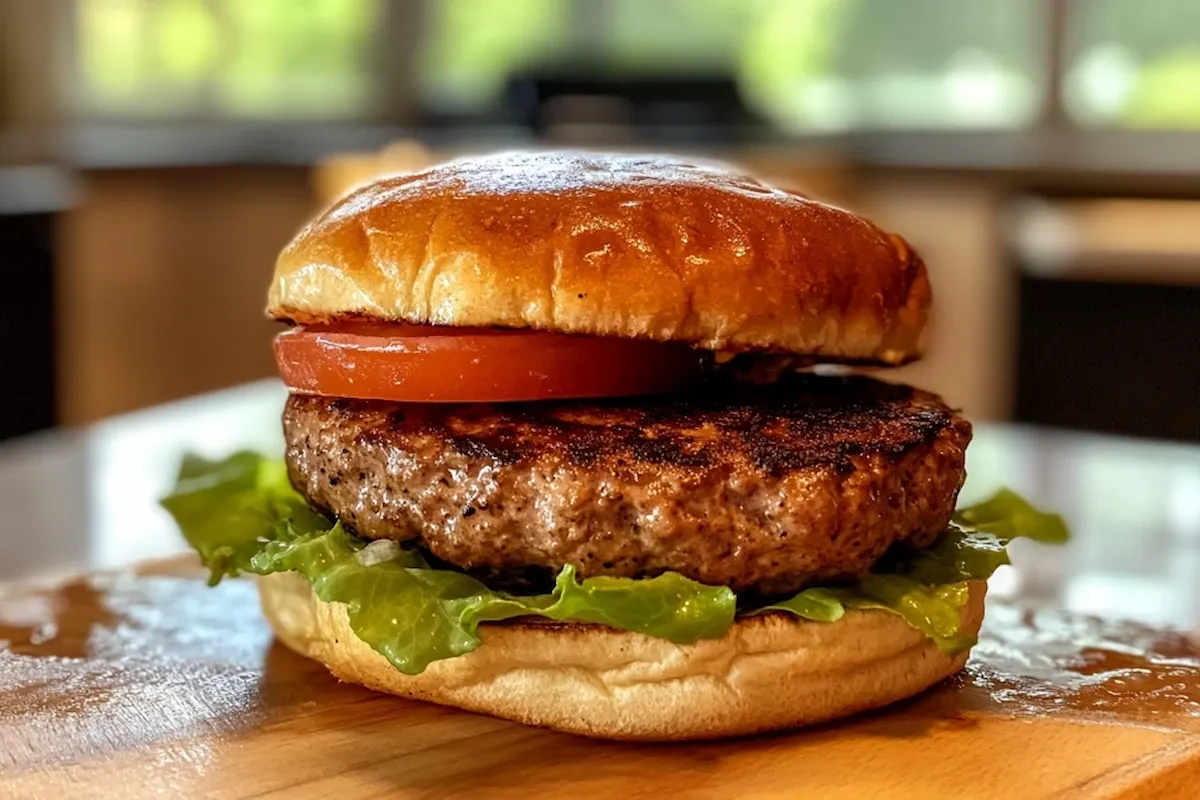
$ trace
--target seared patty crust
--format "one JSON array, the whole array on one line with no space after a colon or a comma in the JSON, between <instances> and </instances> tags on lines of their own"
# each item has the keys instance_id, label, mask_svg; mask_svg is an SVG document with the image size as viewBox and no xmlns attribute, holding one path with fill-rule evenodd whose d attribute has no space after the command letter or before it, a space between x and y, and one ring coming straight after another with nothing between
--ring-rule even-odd
<instances>
[{"instance_id":1,"label":"seared patty crust","mask_svg":"<svg viewBox=\"0 0 1200 800\"><path fill-rule=\"evenodd\" d=\"M341 518L362 536L415 542L438 559L502 586L543 589L566 563L583 576L647 577L673 570L701 582L769 596L793 592L807 585L850 580L864 573L897 541L925 547L945 528L965 476L964 460L971 425L931 393L860 377L840 378L796 375L769 387L735 387L648 398L490 405L406 404L292 395L283 413L287 463L292 484L316 506Z\"/></svg>"}]
</instances>

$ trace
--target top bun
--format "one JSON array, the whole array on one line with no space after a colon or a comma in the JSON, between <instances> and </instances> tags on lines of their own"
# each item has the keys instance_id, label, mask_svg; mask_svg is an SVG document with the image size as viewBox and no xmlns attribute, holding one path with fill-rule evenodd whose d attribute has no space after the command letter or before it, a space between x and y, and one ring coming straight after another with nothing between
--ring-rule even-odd
<instances>
[{"instance_id":1,"label":"top bun","mask_svg":"<svg viewBox=\"0 0 1200 800\"><path fill-rule=\"evenodd\" d=\"M673 158L568 152L508 153L456 161L416 173L388 177L350 193L305 227L280 255L269 294L268 315L305 325L352 317L452 326L490 326L681 342L712 350L790 353L816 361L898 364L917 359L931 295L925 266L904 240L851 213L765 184L723 166L689 164Z\"/></svg>"}]
</instances>

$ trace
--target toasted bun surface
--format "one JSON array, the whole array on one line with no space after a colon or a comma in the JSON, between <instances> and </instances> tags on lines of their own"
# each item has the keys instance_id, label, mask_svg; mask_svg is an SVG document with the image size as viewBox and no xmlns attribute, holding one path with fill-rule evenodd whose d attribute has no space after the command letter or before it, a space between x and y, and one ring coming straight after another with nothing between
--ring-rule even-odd
<instances>
[{"instance_id":1,"label":"toasted bun surface","mask_svg":"<svg viewBox=\"0 0 1200 800\"><path fill-rule=\"evenodd\" d=\"M293 650L324 663L339 679L400 696L443 704L552 729L602 738L659 741L728 737L811 724L882 706L913 695L962 669L968 655L948 656L898 616L888 612L851 610L837 623L804 622L781 614L740 619L725 637L685 646L639 634L588 625L509 623L482 626L483 646L465 656L437 662L415 677L400 672L351 632L344 605L318 601L306 579L287 572L259 579L263 610L280 639ZM974 581L964 614L965 628L977 632L982 619L986 583Z\"/></svg>"},{"instance_id":2,"label":"toasted bun surface","mask_svg":"<svg viewBox=\"0 0 1200 800\"><path fill-rule=\"evenodd\" d=\"M898 364L917 358L931 295L924 264L904 240L849 212L764 185L753 178L719 167L693 165L669 158L560 152L503 154L453 162L421 172L383 179L348 195L307 226L280 255L269 294L268 315L300 323L325 322L348 316L451 326L493 326L682 342L713 350L789 352L819 360Z\"/></svg>"}]
</instances>

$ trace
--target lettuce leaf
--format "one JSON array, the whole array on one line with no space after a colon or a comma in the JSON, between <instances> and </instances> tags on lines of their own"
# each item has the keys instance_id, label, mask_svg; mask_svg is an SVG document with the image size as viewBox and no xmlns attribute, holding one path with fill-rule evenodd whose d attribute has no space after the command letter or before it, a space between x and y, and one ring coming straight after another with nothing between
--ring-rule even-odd
<instances>
[{"instance_id":1,"label":"lettuce leaf","mask_svg":"<svg viewBox=\"0 0 1200 800\"><path fill-rule=\"evenodd\" d=\"M189 455L183 462L174 491L161 501L210 572L212 585L226 576L296 572L310 580L319 599L346 604L352 631L401 671L416 675L434 661L464 654L480 646L479 624L519 617L602 624L682 643L723 636L739 613L738 599L729 588L708 586L671 572L648 580L600 577L579 581L572 567L563 568L551 593L522 596L496 591L463 572L430 567L419 551L385 541L367 543L313 508L290 486L283 462L242 451L216 462ZM762 607L740 609L741 613L783 612L818 622L836 622L849 609L880 609L899 615L948 652L961 652L975 642L959 630L960 611L967 599L967 580L984 580L1008 560L1005 544L1016 535L1056 542L1067 536L1061 518L1038 510L1007 489L982 504L961 510L945 534L929 549L895 548L860 582L849 586L808 588L794 596Z\"/></svg>"},{"instance_id":2,"label":"lettuce leaf","mask_svg":"<svg viewBox=\"0 0 1200 800\"><path fill-rule=\"evenodd\" d=\"M461 572L430 568L416 551L385 542L368 544L347 532L338 522L327 533L303 535L288 542L270 542L252 561L252 571L261 574L295 570L310 580L319 599L346 604L352 630L404 673L419 674L433 661L464 654L481 645L477 630L480 623L534 615L558 621L595 622L683 643L719 636L732 624L737 599L729 588L705 586L673 573L638 582L596 577L579 583L571 567L563 569L551 594L521 597L493 591L474 578ZM382 551L385 560L376 561L372 550Z\"/></svg>"},{"instance_id":3,"label":"lettuce leaf","mask_svg":"<svg viewBox=\"0 0 1200 800\"><path fill-rule=\"evenodd\" d=\"M1017 537L1023 537L1046 543L1058 544L1065 543L1069 537L1068 527L1060 515L1041 511L1010 489L1002 489L986 501L957 511L954 518L959 525L983 533L990 533L1006 543Z\"/></svg>"},{"instance_id":4,"label":"lettuce leaf","mask_svg":"<svg viewBox=\"0 0 1200 800\"><path fill-rule=\"evenodd\" d=\"M299 535L330 530L329 520L311 508L305 499L290 486L283 462L266 459L255 453L242 451L219 461L210 461L194 455L185 456L173 492L160 502L174 518L190 544L210 571L210 585L215 585L226 575L235 576L244 571L252 571L250 560L271 541L289 541Z\"/></svg>"},{"instance_id":5,"label":"lettuce leaf","mask_svg":"<svg viewBox=\"0 0 1200 800\"><path fill-rule=\"evenodd\" d=\"M433 661L463 654L480 646L477 630L479 623L532 615L559 621L599 623L683 643L721 636L733 623L737 598L729 588L707 586L673 573L638 581L599 577L578 582L572 567L564 568L550 594L520 597L492 590L471 576L451 570L430 568L418 551L383 542L371 544L347 532L343 526L311 509L303 497L291 488L283 464L243 451L217 463L193 457L185 459L175 490L161 502L210 571L210 583L245 572L261 575L294 570L310 580L319 599L346 604L353 631L404 673L419 674Z\"/></svg>"},{"instance_id":6,"label":"lettuce leaf","mask_svg":"<svg viewBox=\"0 0 1200 800\"><path fill-rule=\"evenodd\" d=\"M896 547L869 574L852 586L806 589L793 598L765 606L758 611L786 611L802 618L817 621L836 621L849 609L880 609L899 614L913 627L925 633L943 650L953 654L970 648L975 643L973 638L962 634L959 627L962 608L968 600L968 580L987 580L999 566L1010 563L1003 542L990 534L980 534L951 525L933 546L924 550Z\"/></svg>"},{"instance_id":7,"label":"lettuce leaf","mask_svg":"<svg viewBox=\"0 0 1200 800\"><path fill-rule=\"evenodd\" d=\"M847 609L880 609L899 614L913 627L925 633L944 651L955 655L975 645L975 639L959 631L961 610L968 600L968 581L989 579L999 567L1010 564L1006 546L1013 538L1024 537L1047 543L1065 543L1069 533L1061 516L1041 511L1009 489L1003 489L982 503L957 510L946 532L930 547L918 549L902 545L892 548L867 576L854 586L806 589L793 598L766 606L759 611L786 611L802 618L817 621L837 621Z\"/></svg>"}]
</instances>

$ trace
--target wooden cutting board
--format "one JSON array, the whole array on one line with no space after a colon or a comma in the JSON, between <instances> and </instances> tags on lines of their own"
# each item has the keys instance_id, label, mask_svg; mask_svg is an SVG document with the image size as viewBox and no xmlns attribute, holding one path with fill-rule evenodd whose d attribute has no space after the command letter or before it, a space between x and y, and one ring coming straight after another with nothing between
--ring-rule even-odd
<instances>
[{"instance_id":1,"label":"wooden cutting board","mask_svg":"<svg viewBox=\"0 0 1200 800\"><path fill-rule=\"evenodd\" d=\"M272 643L250 582L229 581L212 590L179 563L131 574L94 576L54 589L0 588L0 719L0 796L20 798L257 797L512 797L516 798L811 797L824 799L877 797L1100 798L1200 797L1200 645L1181 636L1054 613L993 607L989 627L966 672L923 696L885 711L793 733L717 743L648 746L591 741L340 685L320 667Z\"/></svg>"}]
</instances>

